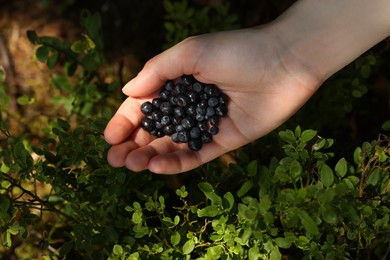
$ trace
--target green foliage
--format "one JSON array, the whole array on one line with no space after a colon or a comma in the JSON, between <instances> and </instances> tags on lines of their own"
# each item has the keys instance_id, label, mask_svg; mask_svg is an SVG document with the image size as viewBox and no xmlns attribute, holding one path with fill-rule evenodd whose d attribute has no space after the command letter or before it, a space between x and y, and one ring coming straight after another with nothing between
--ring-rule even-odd
<instances>
[{"instance_id":1,"label":"green foliage","mask_svg":"<svg viewBox=\"0 0 390 260\"><path fill-rule=\"evenodd\" d=\"M164 0L163 5L166 12L164 26L166 31L165 36L166 43L165 48L167 48L190 36L206 33L237 28L239 27L237 22L238 18L236 15L229 13L229 2L220 2L215 5L215 7L204 6L201 8L196 9L195 7L190 6L187 0L173 1L175 0Z\"/></svg>"},{"instance_id":2,"label":"green foliage","mask_svg":"<svg viewBox=\"0 0 390 260\"><path fill-rule=\"evenodd\" d=\"M355 152L339 156L333 139L319 136L320 131L298 126L287 127L289 123L268 136L268 146L250 146L235 153L235 161L227 165L217 160L179 176L156 176L149 172L133 173L123 168L115 169L108 165L106 157L109 146L102 137L104 127L113 110L110 98L118 83L107 84L102 79L103 68L107 65L104 58L100 16L83 10L80 20L85 32L78 41L68 43L49 36L39 36L31 30L27 34L31 42L37 46L35 57L40 62L46 63L53 73L51 84L62 94L53 98L55 105L67 107L67 117L54 119L42 127L45 136L37 140L30 139L30 135L13 136L1 115L7 112L8 97L4 87L4 74L0 71L0 128L3 138L0 142L0 221L1 241L0 252L13 251L18 247L28 248L30 254L24 258L33 259L42 254L54 259L76 258L87 259L279 259L293 257L301 259L349 259L386 257L390 240L389 212L390 208L390 137L381 134L378 139L358 146L349 144ZM168 23L191 16L192 22L179 30L168 39L171 44L189 34L203 31L215 22L204 18L214 11L220 15L213 18L229 21L225 25L230 27L235 21L228 13L226 4L219 11L206 7L200 10L190 7L186 1L176 2L164 1ZM366 79L372 73L375 59L365 56L358 60L354 69L348 68L346 73L359 71L360 77ZM18 99L19 104L27 105L34 100L32 96Z\"/></svg>"}]
</instances>

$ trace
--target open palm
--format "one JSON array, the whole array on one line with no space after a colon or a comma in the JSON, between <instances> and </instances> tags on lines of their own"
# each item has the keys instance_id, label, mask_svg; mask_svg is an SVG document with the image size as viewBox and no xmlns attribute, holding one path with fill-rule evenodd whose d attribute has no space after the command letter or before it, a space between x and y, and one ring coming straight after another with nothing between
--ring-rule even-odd
<instances>
[{"instance_id":1,"label":"open palm","mask_svg":"<svg viewBox=\"0 0 390 260\"><path fill-rule=\"evenodd\" d=\"M272 31L272 27L262 27L249 29L216 33L189 38L150 60L136 77L125 86L123 90L128 97L120 107L107 126L104 134L106 139L112 146L108 154L108 162L115 167L125 166L134 171L149 170L153 172L170 174L188 171L225 153L240 147L270 132L285 121L302 106L318 87L320 82L310 70L283 48ZM140 105L145 101L157 96L160 88L166 80L176 78L184 74L193 74L197 80L206 83L215 84L230 97L227 117L221 119L219 125L220 132L213 138L213 142L203 146L201 150L196 152L189 150L186 144L173 143L169 137L157 139L141 129L140 125L143 115L140 110Z\"/></svg>"}]
</instances>

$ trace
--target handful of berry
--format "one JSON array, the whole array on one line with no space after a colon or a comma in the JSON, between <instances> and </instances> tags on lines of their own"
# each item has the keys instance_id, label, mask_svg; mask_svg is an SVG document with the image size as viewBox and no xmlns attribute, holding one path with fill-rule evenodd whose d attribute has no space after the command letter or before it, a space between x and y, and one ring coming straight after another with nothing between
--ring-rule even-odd
<instances>
[{"instance_id":1,"label":"handful of berry","mask_svg":"<svg viewBox=\"0 0 390 260\"><path fill-rule=\"evenodd\" d=\"M162 88L159 96L150 101L144 102L141 106L141 111L145 114L145 118L141 121L141 127L151 134L157 137L170 136L173 142L182 143L188 143L189 149L196 151L200 150L203 145L212 141L212 136L217 134L219 131L218 125L219 119L227 114L228 96L220 91L215 85L205 84L198 81L191 75L185 75L174 81L167 81Z\"/></svg>"}]
</instances>

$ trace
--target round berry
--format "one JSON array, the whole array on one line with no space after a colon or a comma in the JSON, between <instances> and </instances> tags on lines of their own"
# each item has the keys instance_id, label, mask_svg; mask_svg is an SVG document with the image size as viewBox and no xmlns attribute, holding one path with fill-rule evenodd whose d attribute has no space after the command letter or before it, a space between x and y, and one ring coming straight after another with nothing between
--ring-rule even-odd
<instances>
[{"instance_id":1,"label":"round berry","mask_svg":"<svg viewBox=\"0 0 390 260\"><path fill-rule=\"evenodd\" d=\"M191 75L183 75L181 78L184 84L189 85L191 85L195 80L195 78Z\"/></svg>"},{"instance_id":2,"label":"round berry","mask_svg":"<svg viewBox=\"0 0 390 260\"><path fill-rule=\"evenodd\" d=\"M225 116L227 113L227 109L226 105L221 105L217 107L216 106L215 111L216 115L220 116L221 117Z\"/></svg>"},{"instance_id":3,"label":"round berry","mask_svg":"<svg viewBox=\"0 0 390 260\"><path fill-rule=\"evenodd\" d=\"M182 126L187 129L189 129L195 126L196 120L192 117L185 117L181 122Z\"/></svg>"},{"instance_id":4,"label":"round berry","mask_svg":"<svg viewBox=\"0 0 390 260\"><path fill-rule=\"evenodd\" d=\"M145 130L149 132L153 130L154 128L154 122L151 120L146 118L144 119L143 119L141 123L141 127Z\"/></svg>"},{"instance_id":5,"label":"round berry","mask_svg":"<svg viewBox=\"0 0 390 260\"><path fill-rule=\"evenodd\" d=\"M185 107L189 105L190 101L189 97L185 95L181 94L183 95L178 95L176 99L176 101L177 105L181 107Z\"/></svg>"},{"instance_id":6,"label":"round berry","mask_svg":"<svg viewBox=\"0 0 390 260\"><path fill-rule=\"evenodd\" d=\"M188 142L190 138L190 135L188 131L183 130L183 131L178 132L178 138L180 142Z\"/></svg>"},{"instance_id":7,"label":"round berry","mask_svg":"<svg viewBox=\"0 0 390 260\"><path fill-rule=\"evenodd\" d=\"M194 90L194 91L199 93L203 91L204 87L204 85L202 83L198 82L194 82L192 85L192 90Z\"/></svg>"},{"instance_id":8,"label":"round berry","mask_svg":"<svg viewBox=\"0 0 390 260\"><path fill-rule=\"evenodd\" d=\"M178 83L174 85L172 92L172 94L176 96L180 95L185 94L186 90L186 86L182 83Z\"/></svg>"},{"instance_id":9,"label":"round berry","mask_svg":"<svg viewBox=\"0 0 390 260\"><path fill-rule=\"evenodd\" d=\"M215 111L213 107L208 107L206 110L206 117L208 117L209 118L214 116L215 115Z\"/></svg>"},{"instance_id":10,"label":"round berry","mask_svg":"<svg viewBox=\"0 0 390 260\"><path fill-rule=\"evenodd\" d=\"M209 131L211 135L215 135L219 132L219 128L216 126L211 126Z\"/></svg>"},{"instance_id":11,"label":"round berry","mask_svg":"<svg viewBox=\"0 0 390 260\"><path fill-rule=\"evenodd\" d=\"M201 140L202 139L197 138L195 139L190 139L188 143L188 147L193 151L198 151L202 148L203 144Z\"/></svg>"},{"instance_id":12,"label":"round berry","mask_svg":"<svg viewBox=\"0 0 390 260\"><path fill-rule=\"evenodd\" d=\"M172 141L176 143L180 142L179 138L179 134L176 132L172 134L171 139Z\"/></svg>"},{"instance_id":13,"label":"round berry","mask_svg":"<svg viewBox=\"0 0 390 260\"><path fill-rule=\"evenodd\" d=\"M141 112L145 114L148 114L152 112L153 110L153 106L151 102L147 101L142 104L141 105Z\"/></svg>"},{"instance_id":14,"label":"round berry","mask_svg":"<svg viewBox=\"0 0 390 260\"><path fill-rule=\"evenodd\" d=\"M162 119L163 115L160 111L153 111L151 115L153 120L156 121L160 121Z\"/></svg>"},{"instance_id":15,"label":"round berry","mask_svg":"<svg viewBox=\"0 0 390 260\"><path fill-rule=\"evenodd\" d=\"M194 127L190 130L190 134L191 138L195 139L200 137L202 133L202 132L198 127Z\"/></svg>"},{"instance_id":16,"label":"round berry","mask_svg":"<svg viewBox=\"0 0 390 260\"><path fill-rule=\"evenodd\" d=\"M171 104L168 102L163 102L160 106L160 111L165 115L171 115L173 111L173 107L172 104Z\"/></svg>"},{"instance_id":17,"label":"round berry","mask_svg":"<svg viewBox=\"0 0 390 260\"><path fill-rule=\"evenodd\" d=\"M169 125L165 125L163 128L163 130L164 134L169 135L171 135L175 133L175 126L171 124Z\"/></svg>"},{"instance_id":18,"label":"round berry","mask_svg":"<svg viewBox=\"0 0 390 260\"><path fill-rule=\"evenodd\" d=\"M159 108L160 106L163 102L164 101L160 98L154 98L152 101L152 103L155 108Z\"/></svg>"},{"instance_id":19,"label":"round berry","mask_svg":"<svg viewBox=\"0 0 390 260\"><path fill-rule=\"evenodd\" d=\"M162 117L161 119L161 123L164 127L165 126L171 123L171 118L168 116L166 115Z\"/></svg>"},{"instance_id":20,"label":"round berry","mask_svg":"<svg viewBox=\"0 0 390 260\"><path fill-rule=\"evenodd\" d=\"M173 81L169 80L171 81L167 81L165 84L164 89L168 91L172 91L174 85Z\"/></svg>"},{"instance_id":21,"label":"round berry","mask_svg":"<svg viewBox=\"0 0 390 260\"><path fill-rule=\"evenodd\" d=\"M214 107L218 105L219 103L219 99L216 97L211 97L206 101L208 102L208 106L210 107Z\"/></svg>"},{"instance_id":22,"label":"round berry","mask_svg":"<svg viewBox=\"0 0 390 260\"><path fill-rule=\"evenodd\" d=\"M212 135L208 132L203 132L201 136L201 139L204 144L210 143L212 140Z\"/></svg>"},{"instance_id":23,"label":"round berry","mask_svg":"<svg viewBox=\"0 0 390 260\"><path fill-rule=\"evenodd\" d=\"M189 116L195 116L196 114L196 108L194 104L189 105L186 109L186 114Z\"/></svg>"}]
</instances>

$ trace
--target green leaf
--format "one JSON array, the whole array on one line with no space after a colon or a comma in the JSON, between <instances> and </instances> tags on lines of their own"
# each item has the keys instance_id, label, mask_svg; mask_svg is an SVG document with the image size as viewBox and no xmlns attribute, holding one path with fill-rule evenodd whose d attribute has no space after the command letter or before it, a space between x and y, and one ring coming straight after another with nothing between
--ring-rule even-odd
<instances>
[{"instance_id":1,"label":"green leaf","mask_svg":"<svg viewBox=\"0 0 390 260\"><path fill-rule=\"evenodd\" d=\"M53 54L49 56L46 61L47 67L50 69L54 69L56 66L58 62L59 58L59 52L55 50L51 53Z\"/></svg>"},{"instance_id":2,"label":"green leaf","mask_svg":"<svg viewBox=\"0 0 390 260\"><path fill-rule=\"evenodd\" d=\"M275 239L275 243L279 248L283 248L286 249L291 247L291 242L289 242L286 238L282 237L278 237Z\"/></svg>"},{"instance_id":3,"label":"green leaf","mask_svg":"<svg viewBox=\"0 0 390 260\"><path fill-rule=\"evenodd\" d=\"M8 248L12 246L11 234L8 232L4 232L3 235L2 239L3 241L3 246L8 247Z\"/></svg>"},{"instance_id":4,"label":"green leaf","mask_svg":"<svg viewBox=\"0 0 390 260\"><path fill-rule=\"evenodd\" d=\"M256 176L257 174L258 161L256 160L254 160L250 162L247 167L248 175L251 176Z\"/></svg>"},{"instance_id":5,"label":"green leaf","mask_svg":"<svg viewBox=\"0 0 390 260\"><path fill-rule=\"evenodd\" d=\"M195 248L195 244L193 240L194 239L191 239L189 240L183 245L182 250L183 254L187 255L191 253L194 249Z\"/></svg>"},{"instance_id":6,"label":"green leaf","mask_svg":"<svg viewBox=\"0 0 390 260\"><path fill-rule=\"evenodd\" d=\"M311 140L317 135L317 131L313 130L307 130L303 131L303 132L301 136L301 141L304 143L306 143Z\"/></svg>"},{"instance_id":7,"label":"green leaf","mask_svg":"<svg viewBox=\"0 0 390 260\"><path fill-rule=\"evenodd\" d=\"M22 106L26 105L30 105L34 103L35 101L35 99L33 98L31 98L26 95L23 95L17 98L17 103Z\"/></svg>"},{"instance_id":8,"label":"green leaf","mask_svg":"<svg viewBox=\"0 0 390 260\"><path fill-rule=\"evenodd\" d=\"M300 178L302 170L302 166L301 165L297 160L294 160L290 162L289 169L289 173L292 178L294 182L298 180Z\"/></svg>"},{"instance_id":9,"label":"green leaf","mask_svg":"<svg viewBox=\"0 0 390 260\"><path fill-rule=\"evenodd\" d=\"M337 163L335 167L335 171L337 175L341 178L345 176L347 172L347 163L345 159L346 158L341 158Z\"/></svg>"},{"instance_id":10,"label":"green leaf","mask_svg":"<svg viewBox=\"0 0 390 260\"><path fill-rule=\"evenodd\" d=\"M66 121L62 119L58 118L57 119L57 123L64 131L68 131L70 128L70 124Z\"/></svg>"},{"instance_id":11,"label":"green leaf","mask_svg":"<svg viewBox=\"0 0 390 260\"><path fill-rule=\"evenodd\" d=\"M325 164L321 167L320 172L320 176L321 180L325 187L329 187L333 184L334 180L334 175L333 170L327 165Z\"/></svg>"},{"instance_id":12,"label":"green leaf","mask_svg":"<svg viewBox=\"0 0 390 260\"><path fill-rule=\"evenodd\" d=\"M282 256L279 250L279 248L274 246L270 254L270 260L281 260L282 258Z\"/></svg>"},{"instance_id":13,"label":"green leaf","mask_svg":"<svg viewBox=\"0 0 390 260\"><path fill-rule=\"evenodd\" d=\"M224 208L228 210L229 211L231 210L234 205L234 197L232 193L231 192L227 192L223 197L225 200L226 202L227 200L228 205L224 204Z\"/></svg>"},{"instance_id":14,"label":"green leaf","mask_svg":"<svg viewBox=\"0 0 390 260\"><path fill-rule=\"evenodd\" d=\"M204 208L200 209L197 210L197 213L198 217L213 217L217 216L220 212L220 211L216 205L209 205Z\"/></svg>"},{"instance_id":15,"label":"green leaf","mask_svg":"<svg viewBox=\"0 0 390 260\"><path fill-rule=\"evenodd\" d=\"M301 135L302 134L301 127L298 125L295 130L294 133L296 138L299 138Z\"/></svg>"},{"instance_id":16,"label":"green leaf","mask_svg":"<svg viewBox=\"0 0 390 260\"><path fill-rule=\"evenodd\" d=\"M248 256L249 260L255 260L259 259L260 255L259 248L258 246L253 246L255 247L251 247L248 252Z\"/></svg>"},{"instance_id":17,"label":"green leaf","mask_svg":"<svg viewBox=\"0 0 390 260\"><path fill-rule=\"evenodd\" d=\"M237 196L240 197L244 196L253 186L253 182L250 180L249 180L245 182L244 183L241 187L237 192Z\"/></svg>"},{"instance_id":18,"label":"green leaf","mask_svg":"<svg viewBox=\"0 0 390 260\"><path fill-rule=\"evenodd\" d=\"M206 182L200 182L198 185L199 189L205 193L208 192L213 192L214 190L213 186L210 183Z\"/></svg>"},{"instance_id":19,"label":"green leaf","mask_svg":"<svg viewBox=\"0 0 390 260\"><path fill-rule=\"evenodd\" d=\"M44 46L40 46L36 51L36 56L39 61L44 62L45 62L48 57L50 51L50 47L43 45Z\"/></svg>"},{"instance_id":20,"label":"green leaf","mask_svg":"<svg viewBox=\"0 0 390 260\"><path fill-rule=\"evenodd\" d=\"M279 137L284 141L290 144L294 144L296 140L294 133L290 130L285 130L287 131L280 131L279 133Z\"/></svg>"},{"instance_id":21,"label":"green leaf","mask_svg":"<svg viewBox=\"0 0 390 260\"><path fill-rule=\"evenodd\" d=\"M114 245L113 250L114 255L119 256L123 255L123 249L121 245L116 245L118 244Z\"/></svg>"},{"instance_id":22,"label":"green leaf","mask_svg":"<svg viewBox=\"0 0 390 260\"><path fill-rule=\"evenodd\" d=\"M28 30L27 33L27 37L29 41L33 44L37 44L39 42L39 38L36 33L35 31Z\"/></svg>"},{"instance_id":23,"label":"green leaf","mask_svg":"<svg viewBox=\"0 0 390 260\"><path fill-rule=\"evenodd\" d=\"M76 41L71 45L71 50L76 53L83 53L85 49L85 42L80 40Z\"/></svg>"},{"instance_id":24,"label":"green leaf","mask_svg":"<svg viewBox=\"0 0 390 260\"><path fill-rule=\"evenodd\" d=\"M133 220L134 224L138 224L142 223L142 217L143 215L141 211L137 210L132 214L132 222Z\"/></svg>"},{"instance_id":25,"label":"green leaf","mask_svg":"<svg viewBox=\"0 0 390 260\"><path fill-rule=\"evenodd\" d=\"M181 237L179 232L177 231L171 235L170 240L171 244L174 246L178 245L180 243Z\"/></svg>"},{"instance_id":26,"label":"green leaf","mask_svg":"<svg viewBox=\"0 0 390 260\"><path fill-rule=\"evenodd\" d=\"M314 221L306 212L301 210L301 211L298 212L299 217L300 217L301 222L305 230L309 233L313 235L319 235L319 231L317 226Z\"/></svg>"}]
</instances>

